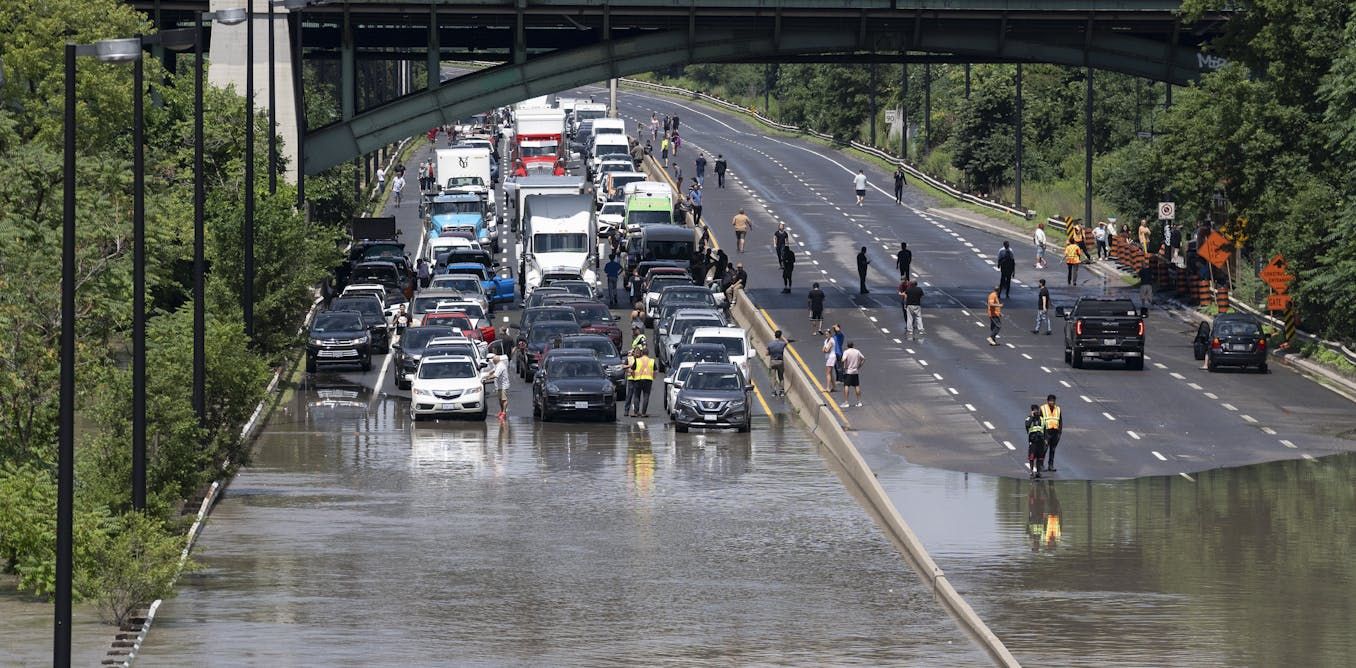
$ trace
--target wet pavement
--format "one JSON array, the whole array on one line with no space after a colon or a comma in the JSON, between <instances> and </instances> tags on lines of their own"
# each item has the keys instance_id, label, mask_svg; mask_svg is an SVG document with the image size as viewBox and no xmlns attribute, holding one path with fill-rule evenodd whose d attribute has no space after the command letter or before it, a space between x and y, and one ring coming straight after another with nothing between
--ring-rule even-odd
<instances>
[{"instance_id":1,"label":"wet pavement","mask_svg":"<svg viewBox=\"0 0 1356 668\"><path fill-rule=\"evenodd\" d=\"M163 605L139 666L318 665L345 663L428 665L815 665L984 664L986 659L943 611L823 461L810 438L795 425L757 418L753 434L719 433L675 435L668 425L539 424L529 421L408 423L403 399L377 396L349 384L298 391L261 436L252 466L242 471L212 515L194 556L205 568L181 580L178 597Z\"/></svg>"},{"instance_id":2,"label":"wet pavement","mask_svg":"<svg viewBox=\"0 0 1356 668\"><path fill-rule=\"evenodd\" d=\"M0 625L0 666L46 666L52 664L54 607L51 603L16 591L16 578L4 574L0 579L0 618L6 622ZM77 604L72 610L72 666L96 666L105 658L117 630L115 626L103 623L93 605Z\"/></svg>"}]
</instances>

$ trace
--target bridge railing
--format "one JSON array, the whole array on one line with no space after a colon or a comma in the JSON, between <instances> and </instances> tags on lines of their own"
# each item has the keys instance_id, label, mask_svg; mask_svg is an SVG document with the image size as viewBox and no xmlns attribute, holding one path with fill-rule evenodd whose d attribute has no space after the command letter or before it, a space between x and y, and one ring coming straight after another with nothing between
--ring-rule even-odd
<instances>
[{"instance_id":1,"label":"bridge railing","mask_svg":"<svg viewBox=\"0 0 1356 668\"><path fill-rule=\"evenodd\" d=\"M999 214L1015 216L1030 220L1035 216L1035 212L1006 203L967 192L950 183L927 174L898 156L881 149L855 141L849 141L851 147L902 168L911 177L957 200L987 209ZM715 96L698 91L635 79L623 78L622 83L639 88L699 99L730 111L751 117L768 126L784 131L805 134L829 141L834 141L834 136L815 130L778 122L758 112Z\"/></svg>"}]
</instances>

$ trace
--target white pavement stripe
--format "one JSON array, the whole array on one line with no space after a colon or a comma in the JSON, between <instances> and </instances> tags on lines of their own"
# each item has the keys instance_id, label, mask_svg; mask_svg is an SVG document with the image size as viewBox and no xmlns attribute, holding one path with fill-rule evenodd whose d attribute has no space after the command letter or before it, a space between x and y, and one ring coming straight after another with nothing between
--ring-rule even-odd
<instances>
[{"instance_id":1,"label":"white pavement stripe","mask_svg":"<svg viewBox=\"0 0 1356 668\"><path fill-rule=\"evenodd\" d=\"M1066 388L1072 388L1071 384L1064 380L1059 380L1060 384Z\"/></svg>"},{"instance_id":2,"label":"white pavement stripe","mask_svg":"<svg viewBox=\"0 0 1356 668\"><path fill-rule=\"evenodd\" d=\"M972 412L976 412L977 408L972 404L966 403L964 405L967 410Z\"/></svg>"},{"instance_id":3,"label":"white pavement stripe","mask_svg":"<svg viewBox=\"0 0 1356 668\"><path fill-rule=\"evenodd\" d=\"M1033 359L1029 354L1025 353L1021 353L1022 357L1028 360L1032 360Z\"/></svg>"},{"instance_id":4,"label":"white pavement stripe","mask_svg":"<svg viewBox=\"0 0 1356 668\"><path fill-rule=\"evenodd\" d=\"M1191 482L1195 482L1194 478L1188 474L1184 472L1179 472L1179 475L1187 480Z\"/></svg>"},{"instance_id":5,"label":"white pavement stripe","mask_svg":"<svg viewBox=\"0 0 1356 668\"><path fill-rule=\"evenodd\" d=\"M1115 421L1116 419L1114 416L1107 412L1103 412L1102 415L1107 419L1111 421Z\"/></svg>"},{"instance_id":6,"label":"white pavement stripe","mask_svg":"<svg viewBox=\"0 0 1356 668\"><path fill-rule=\"evenodd\" d=\"M1226 410L1233 411L1237 411L1237 408L1231 404L1226 402L1227 403L1221 403L1221 407L1225 408Z\"/></svg>"},{"instance_id":7,"label":"white pavement stripe","mask_svg":"<svg viewBox=\"0 0 1356 668\"><path fill-rule=\"evenodd\" d=\"M1089 403L1093 403L1093 399L1086 395L1080 395L1080 397L1084 402Z\"/></svg>"},{"instance_id":8,"label":"white pavement stripe","mask_svg":"<svg viewBox=\"0 0 1356 668\"><path fill-rule=\"evenodd\" d=\"M1134 440L1141 440L1141 436L1132 430L1127 430L1127 434Z\"/></svg>"},{"instance_id":9,"label":"white pavement stripe","mask_svg":"<svg viewBox=\"0 0 1356 668\"><path fill-rule=\"evenodd\" d=\"M991 422L987 421L983 421L982 424L986 429L991 431L995 429L994 425Z\"/></svg>"},{"instance_id":10,"label":"white pavement stripe","mask_svg":"<svg viewBox=\"0 0 1356 668\"><path fill-rule=\"evenodd\" d=\"M1152 451L1152 454L1157 458L1162 461L1167 461L1167 458L1163 455L1157 451Z\"/></svg>"},{"instance_id":11,"label":"white pavement stripe","mask_svg":"<svg viewBox=\"0 0 1356 668\"><path fill-rule=\"evenodd\" d=\"M936 380L941 381L944 379L942 375L937 373L933 373L933 376Z\"/></svg>"},{"instance_id":12,"label":"white pavement stripe","mask_svg":"<svg viewBox=\"0 0 1356 668\"><path fill-rule=\"evenodd\" d=\"M1275 435L1277 432L1273 429L1269 427L1262 427L1260 430L1269 435Z\"/></svg>"},{"instance_id":13,"label":"white pavement stripe","mask_svg":"<svg viewBox=\"0 0 1356 668\"><path fill-rule=\"evenodd\" d=\"M1169 368L1165 365L1161 363L1154 363L1154 367L1161 369L1166 369Z\"/></svg>"},{"instance_id":14,"label":"white pavement stripe","mask_svg":"<svg viewBox=\"0 0 1356 668\"><path fill-rule=\"evenodd\" d=\"M1239 416L1244 420L1250 423L1254 423L1254 424L1258 422L1258 420L1249 415L1243 414Z\"/></svg>"},{"instance_id":15,"label":"white pavement stripe","mask_svg":"<svg viewBox=\"0 0 1356 668\"><path fill-rule=\"evenodd\" d=\"M1315 459L1313 456L1307 453L1301 453L1301 457L1305 459L1310 461L1314 461Z\"/></svg>"},{"instance_id":16,"label":"white pavement stripe","mask_svg":"<svg viewBox=\"0 0 1356 668\"><path fill-rule=\"evenodd\" d=\"M1016 449L1014 445L1009 441L1004 440L1002 444L1010 450L1014 450Z\"/></svg>"},{"instance_id":17,"label":"white pavement stripe","mask_svg":"<svg viewBox=\"0 0 1356 668\"><path fill-rule=\"evenodd\" d=\"M953 395L958 395L959 393L957 389L953 387L948 387L947 390Z\"/></svg>"},{"instance_id":18,"label":"white pavement stripe","mask_svg":"<svg viewBox=\"0 0 1356 668\"><path fill-rule=\"evenodd\" d=\"M1044 366L1040 366L1041 370L1046 373L1053 373L1052 369L1049 369L1051 368Z\"/></svg>"},{"instance_id":19,"label":"white pavement stripe","mask_svg":"<svg viewBox=\"0 0 1356 668\"><path fill-rule=\"evenodd\" d=\"M1219 398L1216 394L1209 392L1203 392L1204 396L1208 398L1213 400L1217 400Z\"/></svg>"},{"instance_id":20,"label":"white pavement stripe","mask_svg":"<svg viewBox=\"0 0 1356 668\"><path fill-rule=\"evenodd\" d=\"M1185 380L1185 376L1177 372L1171 372L1169 375L1174 378L1178 380Z\"/></svg>"},{"instance_id":21,"label":"white pavement stripe","mask_svg":"<svg viewBox=\"0 0 1356 668\"><path fill-rule=\"evenodd\" d=\"M1281 439L1279 442L1283 445L1288 448L1292 448L1292 449L1297 447L1291 440Z\"/></svg>"}]
</instances>

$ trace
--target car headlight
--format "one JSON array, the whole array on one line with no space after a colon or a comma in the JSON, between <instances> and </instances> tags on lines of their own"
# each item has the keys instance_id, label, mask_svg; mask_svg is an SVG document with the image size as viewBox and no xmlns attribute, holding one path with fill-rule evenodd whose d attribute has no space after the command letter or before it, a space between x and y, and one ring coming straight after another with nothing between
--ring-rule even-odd
<instances>
[{"instance_id":1,"label":"car headlight","mask_svg":"<svg viewBox=\"0 0 1356 668\"><path fill-rule=\"evenodd\" d=\"M420 389L413 390L413 395L423 397L433 397L434 395L432 391Z\"/></svg>"},{"instance_id":2,"label":"car headlight","mask_svg":"<svg viewBox=\"0 0 1356 668\"><path fill-rule=\"evenodd\" d=\"M365 335L360 337L353 340L353 343L360 344L364 344L369 343L371 339L370 335Z\"/></svg>"},{"instance_id":3,"label":"car headlight","mask_svg":"<svg viewBox=\"0 0 1356 668\"><path fill-rule=\"evenodd\" d=\"M479 238L479 242L482 244L486 244L490 243L490 237L487 235L483 235Z\"/></svg>"},{"instance_id":4,"label":"car headlight","mask_svg":"<svg viewBox=\"0 0 1356 668\"><path fill-rule=\"evenodd\" d=\"M475 386L468 389L463 392L463 396L467 396L480 395L483 391L483 386Z\"/></svg>"},{"instance_id":5,"label":"car headlight","mask_svg":"<svg viewBox=\"0 0 1356 668\"><path fill-rule=\"evenodd\" d=\"M744 408L746 404L745 400L741 399L731 400L729 407L734 408L740 409Z\"/></svg>"},{"instance_id":6,"label":"car headlight","mask_svg":"<svg viewBox=\"0 0 1356 668\"><path fill-rule=\"evenodd\" d=\"M312 346L322 346L322 340L315 338L310 338L308 343Z\"/></svg>"},{"instance_id":7,"label":"car headlight","mask_svg":"<svg viewBox=\"0 0 1356 668\"><path fill-rule=\"evenodd\" d=\"M561 392L559 386L553 383L549 383L545 385L547 392L557 393Z\"/></svg>"},{"instance_id":8,"label":"car headlight","mask_svg":"<svg viewBox=\"0 0 1356 668\"><path fill-rule=\"evenodd\" d=\"M606 370L610 373L621 373L624 369L624 365L620 364L615 365L609 365Z\"/></svg>"},{"instance_id":9,"label":"car headlight","mask_svg":"<svg viewBox=\"0 0 1356 668\"><path fill-rule=\"evenodd\" d=\"M695 408L697 403L693 400L688 398L679 398L676 400L676 404L682 406Z\"/></svg>"}]
</instances>

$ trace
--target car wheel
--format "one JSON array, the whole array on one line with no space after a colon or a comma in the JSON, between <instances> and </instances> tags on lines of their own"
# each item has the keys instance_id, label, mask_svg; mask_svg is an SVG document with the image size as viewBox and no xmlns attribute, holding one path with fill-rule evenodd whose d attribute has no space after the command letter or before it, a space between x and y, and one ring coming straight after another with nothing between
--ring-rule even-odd
<instances>
[{"instance_id":1,"label":"car wheel","mask_svg":"<svg viewBox=\"0 0 1356 668\"><path fill-rule=\"evenodd\" d=\"M1083 368L1085 361L1082 352L1075 347L1071 353L1072 359L1071 364L1073 368L1079 369Z\"/></svg>"},{"instance_id":2,"label":"car wheel","mask_svg":"<svg viewBox=\"0 0 1356 668\"><path fill-rule=\"evenodd\" d=\"M308 355L305 362L305 371L308 373L315 373L317 368L316 357Z\"/></svg>"},{"instance_id":3,"label":"car wheel","mask_svg":"<svg viewBox=\"0 0 1356 668\"><path fill-rule=\"evenodd\" d=\"M746 433L750 432L751 428L751 422L747 420L736 430L740 433Z\"/></svg>"},{"instance_id":4,"label":"car wheel","mask_svg":"<svg viewBox=\"0 0 1356 668\"><path fill-rule=\"evenodd\" d=\"M1209 372L1213 372L1217 370L1217 365L1213 359L1207 358L1207 362L1206 367Z\"/></svg>"},{"instance_id":5,"label":"car wheel","mask_svg":"<svg viewBox=\"0 0 1356 668\"><path fill-rule=\"evenodd\" d=\"M1142 357L1137 358L1127 358L1126 363L1128 370L1144 370L1144 361Z\"/></svg>"},{"instance_id":6,"label":"car wheel","mask_svg":"<svg viewBox=\"0 0 1356 668\"><path fill-rule=\"evenodd\" d=\"M1072 362L1072 358L1070 349L1066 347L1064 350L1064 360L1066 364Z\"/></svg>"},{"instance_id":7,"label":"car wheel","mask_svg":"<svg viewBox=\"0 0 1356 668\"><path fill-rule=\"evenodd\" d=\"M488 413L488 403L481 401L482 405L478 415L478 420L483 421L487 419Z\"/></svg>"},{"instance_id":8,"label":"car wheel","mask_svg":"<svg viewBox=\"0 0 1356 668\"><path fill-rule=\"evenodd\" d=\"M367 372L372 369L372 361L370 355L363 359L361 365L362 371Z\"/></svg>"},{"instance_id":9,"label":"car wheel","mask_svg":"<svg viewBox=\"0 0 1356 668\"><path fill-rule=\"evenodd\" d=\"M689 426L685 424L681 423L675 423L675 431L679 433L689 433Z\"/></svg>"},{"instance_id":10,"label":"car wheel","mask_svg":"<svg viewBox=\"0 0 1356 668\"><path fill-rule=\"evenodd\" d=\"M615 406L612 410L604 413L604 419L608 422L617 422L618 418L617 413Z\"/></svg>"},{"instance_id":11,"label":"car wheel","mask_svg":"<svg viewBox=\"0 0 1356 668\"><path fill-rule=\"evenodd\" d=\"M1268 363L1264 362L1258 366L1257 371L1260 374L1265 374L1269 373Z\"/></svg>"}]
</instances>

